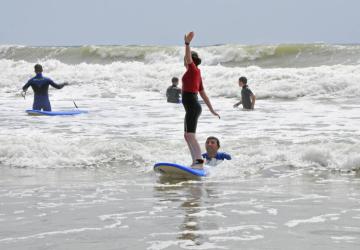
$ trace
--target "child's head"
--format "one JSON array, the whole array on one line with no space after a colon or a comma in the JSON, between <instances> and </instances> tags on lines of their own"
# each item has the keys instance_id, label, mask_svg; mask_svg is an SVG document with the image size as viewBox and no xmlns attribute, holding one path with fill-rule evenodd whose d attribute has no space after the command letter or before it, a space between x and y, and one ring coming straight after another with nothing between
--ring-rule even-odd
<instances>
[{"instance_id":1,"label":"child's head","mask_svg":"<svg viewBox=\"0 0 360 250\"><path fill-rule=\"evenodd\" d=\"M239 86L242 87L246 85L247 83L247 78L243 76L242 75L239 79Z\"/></svg>"},{"instance_id":2,"label":"child's head","mask_svg":"<svg viewBox=\"0 0 360 250\"><path fill-rule=\"evenodd\" d=\"M177 77L173 77L171 81L172 81L172 85L175 86L177 86L179 82L179 79Z\"/></svg>"}]
</instances>

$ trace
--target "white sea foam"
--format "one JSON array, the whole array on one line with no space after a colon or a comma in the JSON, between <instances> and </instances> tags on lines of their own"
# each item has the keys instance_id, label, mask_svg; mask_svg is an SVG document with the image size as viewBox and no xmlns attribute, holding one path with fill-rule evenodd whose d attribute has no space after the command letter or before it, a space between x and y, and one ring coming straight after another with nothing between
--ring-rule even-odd
<instances>
[{"instance_id":1,"label":"white sea foam","mask_svg":"<svg viewBox=\"0 0 360 250\"><path fill-rule=\"evenodd\" d=\"M260 213L254 210L245 210L247 211L243 210L231 210L231 212L242 215L251 215L258 214Z\"/></svg>"},{"instance_id":2,"label":"white sea foam","mask_svg":"<svg viewBox=\"0 0 360 250\"><path fill-rule=\"evenodd\" d=\"M345 163L344 162L343 169L352 170L360 170L360 156L356 156L353 155L349 156Z\"/></svg>"},{"instance_id":3,"label":"white sea foam","mask_svg":"<svg viewBox=\"0 0 360 250\"><path fill-rule=\"evenodd\" d=\"M267 209L267 212L272 215L277 215L278 214L278 210L274 208L271 208Z\"/></svg>"},{"instance_id":4,"label":"white sea foam","mask_svg":"<svg viewBox=\"0 0 360 250\"><path fill-rule=\"evenodd\" d=\"M87 231L98 231L103 229L101 228L95 227L93 228L80 228L63 230L48 232L41 233L30 235L18 237L12 237L4 238L0 239L0 242L9 242L23 240L33 239L40 238L44 238L49 236L65 234L79 233Z\"/></svg>"},{"instance_id":5,"label":"white sea foam","mask_svg":"<svg viewBox=\"0 0 360 250\"><path fill-rule=\"evenodd\" d=\"M329 151L325 151L325 152L320 149L316 148L309 148L308 150L304 152L303 156L303 160L313 162L318 164L322 166L328 166L328 165L331 161L331 156Z\"/></svg>"},{"instance_id":6,"label":"white sea foam","mask_svg":"<svg viewBox=\"0 0 360 250\"><path fill-rule=\"evenodd\" d=\"M339 219L339 214L324 214L326 215L315 216L308 219L304 219L294 220L288 221L288 222L284 224L289 227L295 227L301 224L312 223L319 223L324 222L328 220L334 221Z\"/></svg>"},{"instance_id":7,"label":"white sea foam","mask_svg":"<svg viewBox=\"0 0 360 250\"><path fill-rule=\"evenodd\" d=\"M272 202L279 203L286 203L293 202L301 200L316 200L325 199L329 199L329 197L325 196L323 196L315 194L307 194L309 195L305 195L301 197L293 198L285 200L275 200Z\"/></svg>"},{"instance_id":8,"label":"white sea foam","mask_svg":"<svg viewBox=\"0 0 360 250\"><path fill-rule=\"evenodd\" d=\"M333 66L327 66L304 68L263 69L255 66L243 68L231 68L220 66L202 66L205 88L212 96L233 97L239 97L240 92L237 83L239 76L244 75L248 76L250 86L258 98L280 98L291 99L305 96L314 97L354 97L360 94L357 84L360 80L360 67L356 65L352 66L337 65ZM170 84L171 76L181 76L184 70L179 61L167 64L145 64L141 62L115 62L105 65L83 63L75 65L68 65L56 60L48 60L43 62L45 70L44 74L50 76L57 82L68 81L76 87L76 96L65 88L56 94L60 97L98 97L102 98L115 97L124 92L139 90L146 90L164 93L166 86ZM4 70L0 75L0 84L4 91L13 95L19 93L22 86L32 75L33 63L28 63L24 61L0 60L0 65Z\"/></svg>"},{"instance_id":9,"label":"white sea foam","mask_svg":"<svg viewBox=\"0 0 360 250\"><path fill-rule=\"evenodd\" d=\"M331 239L338 242L354 242L359 238L352 236L332 236Z\"/></svg>"},{"instance_id":10,"label":"white sea foam","mask_svg":"<svg viewBox=\"0 0 360 250\"><path fill-rule=\"evenodd\" d=\"M256 231L261 231L265 230L265 227L256 225L241 225L241 226L221 227L215 230L199 230L195 231L187 230L181 232L177 232L175 233L171 232L167 233L168 232L162 233L152 233L151 236L168 235L175 235L181 233L183 234L190 233L197 235L211 235L209 236L236 232L247 230L248 232L249 230Z\"/></svg>"},{"instance_id":11,"label":"white sea foam","mask_svg":"<svg viewBox=\"0 0 360 250\"><path fill-rule=\"evenodd\" d=\"M262 239L265 237L262 235L242 235L244 236L239 237L241 236L225 237L218 237L216 236L210 237L210 241L211 240L215 242L220 242L237 241L249 241Z\"/></svg>"},{"instance_id":12,"label":"white sea foam","mask_svg":"<svg viewBox=\"0 0 360 250\"><path fill-rule=\"evenodd\" d=\"M178 246L183 249L202 249L200 250L207 249L228 249L225 247L219 246L213 243L206 242L200 245L193 242L194 241L188 240L175 240L171 241L152 241L148 243L152 244L146 249L151 250L158 250L167 249L170 247L174 246Z\"/></svg>"},{"instance_id":13,"label":"white sea foam","mask_svg":"<svg viewBox=\"0 0 360 250\"><path fill-rule=\"evenodd\" d=\"M204 210L202 211L197 213L193 213L189 215L195 217L220 217L224 218L227 216L224 216L221 212L215 211L210 211Z\"/></svg>"}]
</instances>

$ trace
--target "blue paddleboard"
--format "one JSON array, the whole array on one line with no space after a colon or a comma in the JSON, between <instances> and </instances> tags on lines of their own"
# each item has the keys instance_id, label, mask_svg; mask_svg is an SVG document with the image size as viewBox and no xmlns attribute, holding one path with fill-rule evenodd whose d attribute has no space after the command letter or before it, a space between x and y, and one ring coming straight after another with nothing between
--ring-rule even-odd
<instances>
[{"instance_id":1,"label":"blue paddleboard","mask_svg":"<svg viewBox=\"0 0 360 250\"><path fill-rule=\"evenodd\" d=\"M32 110L26 110L26 113L29 115L38 116L42 115L49 116L55 116L72 115L76 115L84 113L88 113L87 111L83 110L77 110L59 111L50 111Z\"/></svg>"},{"instance_id":2,"label":"blue paddleboard","mask_svg":"<svg viewBox=\"0 0 360 250\"><path fill-rule=\"evenodd\" d=\"M187 166L185 166L173 163L166 163L162 162L160 163L156 163L153 168L155 172L161 173L161 174L169 176L192 178L204 177L208 174L206 169L194 169Z\"/></svg>"}]
</instances>

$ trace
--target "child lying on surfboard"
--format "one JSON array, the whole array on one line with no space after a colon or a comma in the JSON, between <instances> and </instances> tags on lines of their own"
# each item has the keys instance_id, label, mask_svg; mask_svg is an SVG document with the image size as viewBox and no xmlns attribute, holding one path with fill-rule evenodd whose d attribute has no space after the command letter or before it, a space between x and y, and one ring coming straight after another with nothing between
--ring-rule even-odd
<instances>
[{"instance_id":1,"label":"child lying on surfboard","mask_svg":"<svg viewBox=\"0 0 360 250\"><path fill-rule=\"evenodd\" d=\"M227 160L231 160L231 156L228 154L224 152L218 152L218 151L220 147L220 142L218 138L211 136L207 138L205 143L206 153L202 154L202 155L206 162L204 163L207 165L211 166L215 166L222 162L226 159Z\"/></svg>"}]
</instances>

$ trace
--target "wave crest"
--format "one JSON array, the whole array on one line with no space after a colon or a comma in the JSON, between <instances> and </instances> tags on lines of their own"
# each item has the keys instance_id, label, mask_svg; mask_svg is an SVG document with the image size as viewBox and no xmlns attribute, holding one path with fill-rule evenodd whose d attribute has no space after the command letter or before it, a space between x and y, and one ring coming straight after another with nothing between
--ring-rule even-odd
<instances>
[{"instance_id":1,"label":"wave crest","mask_svg":"<svg viewBox=\"0 0 360 250\"><path fill-rule=\"evenodd\" d=\"M237 67L256 66L273 68L280 67L307 67L325 65L335 65L337 64L350 65L360 64L360 45L338 45L316 44L291 44L269 45L239 45L227 44L223 45L200 47L193 48L198 51L203 60L204 65L216 65L220 64L229 67ZM24 60L30 62L35 62L41 60L46 60L55 59L67 64L90 63L107 64L119 61L123 62L132 61L139 61L147 64L162 63L181 63L183 59L183 47L175 46L99 46L89 45L74 47L33 47L8 45L6 46L0 46L0 59L19 60Z\"/></svg>"}]
</instances>

